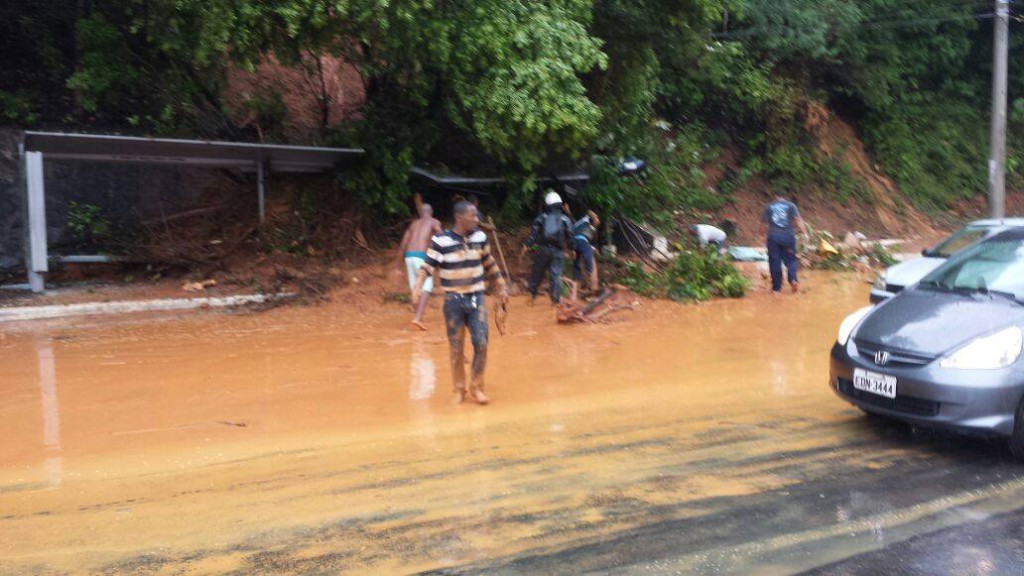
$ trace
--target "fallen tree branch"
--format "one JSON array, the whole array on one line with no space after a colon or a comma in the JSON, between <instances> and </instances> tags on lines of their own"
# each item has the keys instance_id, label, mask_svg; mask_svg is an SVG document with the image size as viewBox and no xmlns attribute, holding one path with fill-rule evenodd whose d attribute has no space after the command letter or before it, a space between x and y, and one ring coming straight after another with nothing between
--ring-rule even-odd
<instances>
[{"instance_id":1,"label":"fallen tree branch","mask_svg":"<svg viewBox=\"0 0 1024 576\"><path fill-rule=\"evenodd\" d=\"M358 245L372 254L376 254L376 251L370 247L361 229L357 228L355 231L353 238L357 245Z\"/></svg>"},{"instance_id":2,"label":"fallen tree branch","mask_svg":"<svg viewBox=\"0 0 1024 576\"><path fill-rule=\"evenodd\" d=\"M177 213L159 218L152 218L140 223L147 228L155 225L164 224L178 220L209 213L224 209L226 205L215 206L198 208ZM161 212L163 211L161 206Z\"/></svg>"}]
</instances>

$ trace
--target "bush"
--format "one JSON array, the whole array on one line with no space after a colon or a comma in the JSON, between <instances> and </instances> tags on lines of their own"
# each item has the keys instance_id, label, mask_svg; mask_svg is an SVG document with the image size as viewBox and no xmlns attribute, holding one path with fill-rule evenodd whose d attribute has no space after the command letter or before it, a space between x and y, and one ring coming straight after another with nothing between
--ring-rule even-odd
<instances>
[{"instance_id":1,"label":"bush","mask_svg":"<svg viewBox=\"0 0 1024 576\"><path fill-rule=\"evenodd\" d=\"M872 198L866 184L853 175L849 165L836 159L820 155L813 147L802 144L790 144L781 147L762 158L752 159L750 169L758 169L768 179L783 190L794 191L809 188L815 190L824 197L836 199L843 204L847 204L851 201L871 202Z\"/></svg>"},{"instance_id":2,"label":"bush","mask_svg":"<svg viewBox=\"0 0 1024 576\"><path fill-rule=\"evenodd\" d=\"M32 99L26 94L22 92L17 93L13 93L0 90L0 118L7 123L22 125L33 124L40 118L34 109Z\"/></svg>"},{"instance_id":3,"label":"bush","mask_svg":"<svg viewBox=\"0 0 1024 576\"><path fill-rule=\"evenodd\" d=\"M72 201L68 203L67 225L72 235L73 240L80 245L95 246L102 245L110 239L111 226L108 219L102 214L102 210L99 206Z\"/></svg>"},{"instance_id":4,"label":"bush","mask_svg":"<svg viewBox=\"0 0 1024 576\"><path fill-rule=\"evenodd\" d=\"M875 243L872 248L873 257L881 266L888 267L898 264L899 262L883 245Z\"/></svg>"},{"instance_id":5,"label":"bush","mask_svg":"<svg viewBox=\"0 0 1024 576\"><path fill-rule=\"evenodd\" d=\"M704 301L715 297L734 298L743 297L750 286L749 280L745 277L729 262L714 252L698 250L683 251L662 270L653 273L649 272L639 263L629 263L620 282L635 292L648 297L667 298L677 301Z\"/></svg>"},{"instance_id":6,"label":"bush","mask_svg":"<svg viewBox=\"0 0 1024 576\"><path fill-rule=\"evenodd\" d=\"M950 96L944 102L940 97L922 98L926 102L902 103L895 105L883 115L875 115L863 124L865 137L882 167L899 185L903 193L917 206L941 211L954 201L971 197L986 189L987 121L982 114L967 103Z\"/></svg>"}]
</instances>

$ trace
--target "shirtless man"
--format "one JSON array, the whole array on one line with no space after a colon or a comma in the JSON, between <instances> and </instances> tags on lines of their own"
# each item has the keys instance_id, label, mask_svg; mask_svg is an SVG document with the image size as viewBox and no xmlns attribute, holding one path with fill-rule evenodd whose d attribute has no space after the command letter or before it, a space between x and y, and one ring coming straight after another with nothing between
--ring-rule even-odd
<instances>
[{"instance_id":1,"label":"shirtless man","mask_svg":"<svg viewBox=\"0 0 1024 576\"><path fill-rule=\"evenodd\" d=\"M433 217L432 208L429 204L421 204L419 218L411 223L404 234L399 249L399 264L403 258L409 281L410 290L414 292L417 274L426 259L426 252L430 245L433 236L443 231L440 221ZM412 324L421 330L427 329L422 319L432 288L432 278L427 278L418 301L413 303L416 307L415 314Z\"/></svg>"}]
</instances>

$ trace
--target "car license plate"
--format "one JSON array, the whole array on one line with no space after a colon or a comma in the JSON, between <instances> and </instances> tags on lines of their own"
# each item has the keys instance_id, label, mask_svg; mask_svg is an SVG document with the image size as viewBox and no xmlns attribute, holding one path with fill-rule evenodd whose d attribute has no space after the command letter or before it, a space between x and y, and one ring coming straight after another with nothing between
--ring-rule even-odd
<instances>
[{"instance_id":1,"label":"car license plate","mask_svg":"<svg viewBox=\"0 0 1024 576\"><path fill-rule=\"evenodd\" d=\"M893 399L896 397L896 391L897 379L894 377L860 369L855 369L853 382L854 388L863 391Z\"/></svg>"}]
</instances>

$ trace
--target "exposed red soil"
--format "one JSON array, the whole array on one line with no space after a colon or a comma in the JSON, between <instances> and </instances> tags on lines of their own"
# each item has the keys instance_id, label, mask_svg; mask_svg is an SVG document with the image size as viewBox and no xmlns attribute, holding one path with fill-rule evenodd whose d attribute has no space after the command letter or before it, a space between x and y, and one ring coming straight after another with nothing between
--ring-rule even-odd
<instances>
[{"instance_id":1,"label":"exposed red soil","mask_svg":"<svg viewBox=\"0 0 1024 576\"><path fill-rule=\"evenodd\" d=\"M251 72L237 68L230 69L224 99L233 118L241 126L254 126L261 134L273 127L261 126L261 120L254 110L262 100L263 105L279 96L286 113L283 136L290 142L314 142L325 127L332 126L344 119L359 113L366 99L364 86L357 68L343 59L331 56L307 57L301 62L287 67L270 55Z\"/></svg>"},{"instance_id":2,"label":"exposed red soil","mask_svg":"<svg viewBox=\"0 0 1024 576\"><path fill-rule=\"evenodd\" d=\"M804 116L805 128L815 139L819 154L824 158L836 159L849 167L853 176L865 184L870 195L869 204L854 200L845 204L814 189L799 190L791 198L797 202L807 223L816 229L829 231L841 238L848 232L859 231L870 237L891 237L905 239L915 244L930 244L944 235L946 226L929 218L906 201L896 185L882 173L870 158L853 128L818 104L808 103ZM735 191L731 202L714 216L718 221L728 219L738 226L732 242L757 245L763 241L761 218L765 205L774 194L770 182L757 176ZM734 153L727 150L715 165L707 170L708 184L714 187L724 175L721 164L737 170L738 164Z\"/></svg>"}]
</instances>

